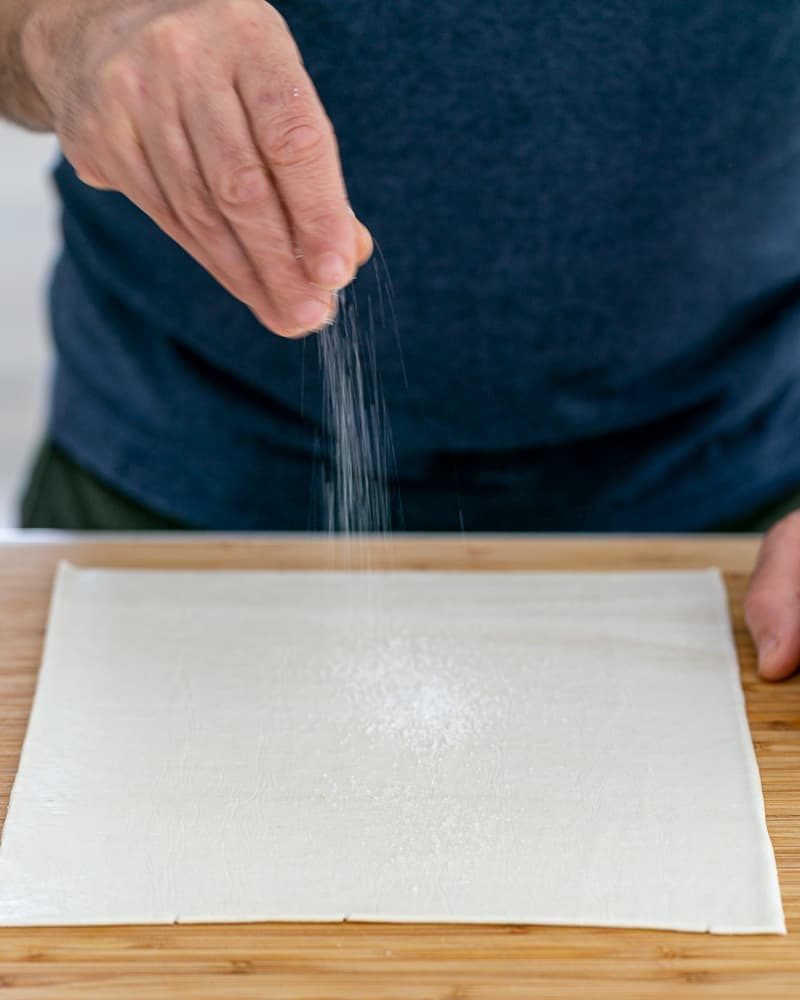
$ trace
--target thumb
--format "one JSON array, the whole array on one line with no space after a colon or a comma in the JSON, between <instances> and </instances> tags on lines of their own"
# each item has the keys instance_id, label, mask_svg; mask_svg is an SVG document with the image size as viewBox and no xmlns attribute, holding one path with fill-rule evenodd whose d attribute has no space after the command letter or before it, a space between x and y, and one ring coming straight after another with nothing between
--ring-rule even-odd
<instances>
[{"instance_id":1,"label":"thumb","mask_svg":"<svg viewBox=\"0 0 800 1000\"><path fill-rule=\"evenodd\" d=\"M766 536L744 601L745 619L757 649L759 674L765 679L775 681L782 680L794 673L800 663L800 512L795 512L776 524Z\"/></svg>"}]
</instances>

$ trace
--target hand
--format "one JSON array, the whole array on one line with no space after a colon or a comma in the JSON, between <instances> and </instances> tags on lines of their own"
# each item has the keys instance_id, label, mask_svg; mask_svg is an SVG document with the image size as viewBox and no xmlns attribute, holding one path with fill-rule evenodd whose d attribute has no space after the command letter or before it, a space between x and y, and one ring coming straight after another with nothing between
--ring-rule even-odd
<instances>
[{"instance_id":1,"label":"hand","mask_svg":"<svg viewBox=\"0 0 800 1000\"><path fill-rule=\"evenodd\" d=\"M334 133L285 21L273 7L258 0L36 0L23 34L23 51L29 72L47 106L66 156L86 184L123 193L204 266L227 290L247 304L264 324L284 336L296 336L324 325L335 312L335 291L351 281L357 268L372 252L371 237L349 208Z\"/></svg>"},{"instance_id":2,"label":"hand","mask_svg":"<svg viewBox=\"0 0 800 1000\"><path fill-rule=\"evenodd\" d=\"M758 666L760 675L767 680L778 681L790 677L800 665L800 511L791 514L773 526L766 536L745 599L745 619L758 651Z\"/></svg>"}]
</instances>

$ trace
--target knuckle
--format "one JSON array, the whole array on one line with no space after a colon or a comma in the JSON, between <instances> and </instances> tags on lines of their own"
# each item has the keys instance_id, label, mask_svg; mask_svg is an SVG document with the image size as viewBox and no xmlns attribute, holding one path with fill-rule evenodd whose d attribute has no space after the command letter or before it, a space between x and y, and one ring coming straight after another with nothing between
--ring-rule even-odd
<instances>
[{"instance_id":1,"label":"knuckle","mask_svg":"<svg viewBox=\"0 0 800 1000\"><path fill-rule=\"evenodd\" d=\"M353 231L339 205L332 204L322 206L317 204L295 213L293 218L305 249L311 255L330 246L335 247L345 258L354 261L357 255L357 242Z\"/></svg>"},{"instance_id":2,"label":"knuckle","mask_svg":"<svg viewBox=\"0 0 800 1000\"><path fill-rule=\"evenodd\" d=\"M178 213L182 222L190 231L206 233L217 228L218 220L216 211L210 201L204 188L196 179L190 180L185 179L182 188L182 192L178 208Z\"/></svg>"},{"instance_id":3,"label":"knuckle","mask_svg":"<svg viewBox=\"0 0 800 1000\"><path fill-rule=\"evenodd\" d=\"M272 4L266 3L260 3L260 12L262 17L269 21L272 26L285 30L287 34L291 34L288 23L284 17Z\"/></svg>"},{"instance_id":4,"label":"knuckle","mask_svg":"<svg viewBox=\"0 0 800 1000\"><path fill-rule=\"evenodd\" d=\"M266 154L271 162L279 166L288 167L301 166L315 161L326 151L329 141L329 126L316 115L306 111L294 111L277 118L267 132L265 139Z\"/></svg>"},{"instance_id":5,"label":"knuckle","mask_svg":"<svg viewBox=\"0 0 800 1000\"><path fill-rule=\"evenodd\" d=\"M133 101L138 100L145 87L145 82L141 71L134 61L129 56L118 56L112 60L104 67L101 77L101 85L104 92L117 100L124 106L128 106Z\"/></svg>"},{"instance_id":6,"label":"knuckle","mask_svg":"<svg viewBox=\"0 0 800 1000\"><path fill-rule=\"evenodd\" d=\"M147 29L147 40L152 50L163 61L173 65L181 66L189 62L194 63L197 57L198 41L190 16L181 10L162 15L151 22Z\"/></svg>"},{"instance_id":7,"label":"knuckle","mask_svg":"<svg viewBox=\"0 0 800 1000\"><path fill-rule=\"evenodd\" d=\"M228 16L232 23L238 27L246 37L261 36L266 26L282 29L289 33L288 25L285 19L275 7L260 0L229 0L227 11Z\"/></svg>"},{"instance_id":8,"label":"knuckle","mask_svg":"<svg viewBox=\"0 0 800 1000\"><path fill-rule=\"evenodd\" d=\"M222 171L214 186L215 195L220 205L224 210L251 209L256 208L265 202L269 193L269 181L262 164L250 162L230 167Z\"/></svg>"}]
</instances>

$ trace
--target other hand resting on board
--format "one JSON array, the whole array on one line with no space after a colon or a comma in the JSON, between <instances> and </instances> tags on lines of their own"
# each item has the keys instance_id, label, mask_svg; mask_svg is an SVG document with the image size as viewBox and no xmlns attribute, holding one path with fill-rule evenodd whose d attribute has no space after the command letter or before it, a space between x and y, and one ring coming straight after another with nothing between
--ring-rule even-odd
<instances>
[{"instance_id":1,"label":"other hand resting on board","mask_svg":"<svg viewBox=\"0 0 800 1000\"><path fill-rule=\"evenodd\" d=\"M745 615L747 624L757 648L759 673L764 679L778 681L790 677L800 665L800 511L796 511L775 524L766 535L745 599Z\"/></svg>"}]
</instances>

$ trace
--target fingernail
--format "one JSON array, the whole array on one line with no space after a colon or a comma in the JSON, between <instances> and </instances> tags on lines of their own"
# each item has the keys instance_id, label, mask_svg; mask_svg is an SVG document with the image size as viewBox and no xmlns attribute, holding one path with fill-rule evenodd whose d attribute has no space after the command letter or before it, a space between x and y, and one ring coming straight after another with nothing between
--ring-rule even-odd
<instances>
[{"instance_id":1,"label":"fingernail","mask_svg":"<svg viewBox=\"0 0 800 1000\"><path fill-rule=\"evenodd\" d=\"M759 667L759 672L763 666L766 660L768 660L777 649L779 644L778 638L774 634L770 634L760 637L757 643L757 648Z\"/></svg>"},{"instance_id":2,"label":"fingernail","mask_svg":"<svg viewBox=\"0 0 800 1000\"><path fill-rule=\"evenodd\" d=\"M299 326L305 330L313 330L323 325L328 317L330 310L326 304L317 300L307 300L299 305L295 312L295 318Z\"/></svg>"},{"instance_id":3,"label":"fingernail","mask_svg":"<svg viewBox=\"0 0 800 1000\"><path fill-rule=\"evenodd\" d=\"M315 268L316 275L318 283L327 288L338 289L345 285L350 280L350 273L347 263L341 255L329 251L320 257Z\"/></svg>"}]
</instances>

